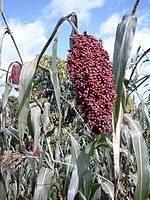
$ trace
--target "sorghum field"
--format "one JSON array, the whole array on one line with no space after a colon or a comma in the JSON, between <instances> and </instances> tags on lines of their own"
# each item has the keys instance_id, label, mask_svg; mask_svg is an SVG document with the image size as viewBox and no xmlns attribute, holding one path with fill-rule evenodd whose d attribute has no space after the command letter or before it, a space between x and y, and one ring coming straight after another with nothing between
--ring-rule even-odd
<instances>
[{"instance_id":1,"label":"sorghum field","mask_svg":"<svg viewBox=\"0 0 150 200\"><path fill-rule=\"evenodd\" d=\"M113 60L111 61L107 52L103 46L103 41L97 39L86 30L83 34L79 32L77 15L73 12L63 17L58 21L47 42L44 47L41 47L41 52L36 55L34 60L23 63L15 39L11 33L3 11L0 11L6 25L6 34L9 34L13 41L20 58L21 59L10 64L6 72L5 89L0 101L0 200L7 200L107 200L112 199L119 200L146 200L150 198L149 194L150 190L150 168L149 164L150 146L150 95L145 86L150 76L149 74L141 76L138 73L138 68L149 63L150 48L143 52L139 46L135 57L130 59L130 54L137 24L136 11L139 1L136 2L130 15L123 17L117 27L114 48ZM57 55L58 42L59 38L58 32L60 27L66 20L72 28L72 32L68 41L70 41L70 47L66 60L60 59ZM44 54L49 47L52 43L51 51L51 55ZM125 78L126 72L129 68L131 73L129 79ZM17 97L11 94L12 89L16 89ZM143 95L139 95L139 87L143 87ZM1 39L1 49L2 47L3 39ZM138 97L139 103L135 102Z\"/></svg>"}]
</instances>

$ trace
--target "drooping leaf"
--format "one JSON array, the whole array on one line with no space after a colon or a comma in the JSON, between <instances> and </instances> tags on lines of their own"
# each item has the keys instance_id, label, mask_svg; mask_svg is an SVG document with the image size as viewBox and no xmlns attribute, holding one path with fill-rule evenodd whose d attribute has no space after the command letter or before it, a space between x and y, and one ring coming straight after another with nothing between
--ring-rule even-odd
<instances>
[{"instance_id":1,"label":"drooping leaf","mask_svg":"<svg viewBox=\"0 0 150 200\"><path fill-rule=\"evenodd\" d=\"M114 199L114 184L110 181L104 177L97 174L97 178L98 182L101 186L102 188L105 192L107 194L111 197L112 200Z\"/></svg>"},{"instance_id":2,"label":"drooping leaf","mask_svg":"<svg viewBox=\"0 0 150 200\"><path fill-rule=\"evenodd\" d=\"M104 189L105 193L109 194L109 196L110 196L112 200L114 199L114 187L113 183L108 180L104 179L103 178L101 184L103 191Z\"/></svg>"},{"instance_id":3,"label":"drooping leaf","mask_svg":"<svg viewBox=\"0 0 150 200\"><path fill-rule=\"evenodd\" d=\"M37 178L37 184L34 194L34 200L47 200L51 191L51 187L53 183L53 181L54 171L49 168L42 167L40 170L39 174Z\"/></svg>"},{"instance_id":4,"label":"drooping leaf","mask_svg":"<svg viewBox=\"0 0 150 200\"><path fill-rule=\"evenodd\" d=\"M145 141L143 137L140 125L134 120L132 118L129 114L124 114L124 119L126 123L126 125L128 129L132 139L133 147L135 153L137 165L137 174L138 178L136 187L135 196L135 200L140 200L147 199L148 197L149 191L150 175L149 156L148 149Z\"/></svg>"},{"instance_id":5,"label":"drooping leaf","mask_svg":"<svg viewBox=\"0 0 150 200\"><path fill-rule=\"evenodd\" d=\"M115 79L115 87L117 94L117 100L115 104L114 110L115 126L116 128L116 125L118 118L120 106L120 102L122 101L123 88L123 84L127 63L130 53L134 36L137 23L137 19L136 17L132 15L133 16L123 16L122 21L122 22L118 24L116 35L115 43L114 46L113 65L113 72Z\"/></svg>"},{"instance_id":6,"label":"drooping leaf","mask_svg":"<svg viewBox=\"0 0 150 200\"><path fill-rule=\"evenodd\" d=\"M31 120L34 133L34 146L33 150L35 153L39 145L39 140L41 132L41 110L37 104L33 103L31 105Z\"/></svg>"},{"instance_id":7,"label":"drooping leaf","mask_svg":"<svg viewBox=\"0 0 150 200\"><path fill-rule=\"evenodd\" d=\"M19 136L21 144L23 143L24 134L26 130L27 124L27 118L29 110L30 96L30 91L32 84L33 77L35 73L36 67L36 60L32 60L34 61L27 62L23 64L20 76L19 89L19 100L18 117L18 126Z\"/></svg>"}]
</instances>

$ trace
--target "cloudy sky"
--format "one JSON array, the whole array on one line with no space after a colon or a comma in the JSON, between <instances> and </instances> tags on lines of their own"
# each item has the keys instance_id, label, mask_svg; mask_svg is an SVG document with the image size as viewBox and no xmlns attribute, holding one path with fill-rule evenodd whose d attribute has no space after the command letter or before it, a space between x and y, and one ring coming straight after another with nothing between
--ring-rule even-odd
<instances>
[{"instance_id":1,"label":"cloudy sky","mask_svg":"<svg viewBox=\"0 0 150 200\"><path fill-rule=\"evenodd\" d=\"M122 16L126 14L130 15L134 4L136 0L66 0L4 0L3 11L7 19L9 25L21 54L24 62L34 59L36 55L40 52L45 43L52 32L56 24L60 17L68 14L73 11L77 13L78 18L79 22L79 30L82 34L85 31L104 41L104 48L107 49L111 59L112 59L114 42L117 24L121 22ZM133 44L132 54L133 56L139 46L144 50L148 49L150 44L150 0L140 0L140 2L136 14L138 21L137 27ZM19 59L11 39L9 35L6 35L4 39L2 51L2 67L6 69L11 62ZM69 24L66 22L59 28L59 37L58 56L63 59L66 59L68 48L69 50L69 39L71 28ZM1 35L5 27L4 20L0 16L0 27ZM51 45L46 53L51 54ZM147 72L150 72L149 68L147 66Z\"/></svg>"}]
</instances>

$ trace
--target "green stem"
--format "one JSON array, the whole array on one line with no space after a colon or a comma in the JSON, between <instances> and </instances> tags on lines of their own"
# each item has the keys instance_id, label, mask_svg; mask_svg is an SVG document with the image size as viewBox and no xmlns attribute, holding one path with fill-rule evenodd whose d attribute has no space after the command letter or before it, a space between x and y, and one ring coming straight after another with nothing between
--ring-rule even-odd
<instances>
[{"instance_id":1,"label":"green stem","mask_svg":"<svg viewBox=\"0 0 150 200\"><path fill-rule=\"evenodd\" d=\"M73 12L64 17L61 17L59 21L57 23L53 31L45 45L42 50L38 58L37 63L37 67L39 63L41 58L50 44L58 30L58 29L65 20L67 20L71 25L77 34L80 34L78 30L71 21L72 20L69 20L70 17L76 14Z\"/></svg>"},{"instance_id":2,"label":"green stem","mask_svg":"<svg viewBox=\"0 0 150 200\"><path fill-rule=\"evenodd\" d=\"M138 6L140 0L136 0L136 2L133 8L131 15L135 15L136 10Z\"/></svg>"}]
</instances>

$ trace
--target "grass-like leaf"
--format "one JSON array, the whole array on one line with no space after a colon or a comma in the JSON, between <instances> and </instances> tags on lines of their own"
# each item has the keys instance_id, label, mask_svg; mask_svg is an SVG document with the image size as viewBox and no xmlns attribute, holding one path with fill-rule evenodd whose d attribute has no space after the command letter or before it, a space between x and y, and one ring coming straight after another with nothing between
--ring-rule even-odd
<instances>
[{"instance_id":1,"label":"grass-like leaf","mask_svg":"<svg viewBox=\"0 0 150 200\"><path fill-rule=\"evenodd\" d=\"M143 200L148 198L149 189L150 177L150 173L149 158L148 149L145 141L143 137L140 125L134 120L133 120L129 114L125 114L124 117L124 119L128 128L129 132L131 135L133 146L136 158L137 164L137 173L138 177L136 189L135 194L135 200Z\"/></svg>"},{"instance_id":2,"label":"grass-like leaf","mask_svg":"<svg viewBox=\"0 0 150 200\"><path fill-rule=\"evenodd\" d=\"M33 103L32 105L31 103L31 120L34 132L34 148L33 150L35 153L39 145L39 140L41 132L41 110L38 105L37 105Z\"/></svg>"},{"instance_id":3,"label":"grass-like leaf","mask_svg":"<svg viewBox=\"0 0 150 200\"><path fill-rule=\"evenodd\" d=\"M137 18L134 16L124 16L121 23L119 23L117 29L115 42L114 46L113 65L113 73L115 77L115 87L117 94L117 100L115 104L114 111L115 127L118 119L118 118L120 106L120 102L122 101L123 88L123 84L125 73L127 63L130 53L131 49L137 22Z\"/></svg>"},{"instance_id":4,"label":"grass-like leaf","mask_svg":"<svg viewBox=\"0 0 150 200\"><path fill-rule=\"evenodd\" d=\"M26 130L27 122L27 118L29 110L30 96L30 91L32 84L32 80L35 73L36 67L36 60L35 60L28 62L24 63L22 68L20 76L19 89L19 100L18 117L18 128L20 141L21 145L23 142L24 134Z\"/></svg>"},{"instance_id":5,"label":"grass-like leaf","mask_svg":"<svg viewBox=\"0 0 150 200\"><path fill-rule=\"evenodd\" d=\"M54 171L48 168L42 167L40 170L37 180L37 186L35 190L34 196L34 200L45 200L43 199L47 200L49 197L50 191L51 193L50 187L52 186L53 182Z\"/></svg>"},{"instance_id":6,"label":"grass-like leaf","mask_svg":"<svg viewBox=\"0 0 150 200\"><path fill-rule=\"evenodd\" d=\"M50 73L51 80L54 88L55 97L56 99L57 105L59 112L59 130L60 132L61 120L62 116L61 109L60 97L61 93L60 87L59 80L57 72L57 48L58 36L56 33L56 37L55 35L52 51L52 67Z\"/></svg>"},{"instance_id":7,"label":"grass-like leaf","mask_svg":"<svg viewBox=\"0 0 150 200\"><path fill-rule=\"evenodd\" d=\"M72 200L73 200L77 193L80 188L81 186L82 188L83 176L87 173L89 166L90 160L95 148L95 143L93 142L91 142L83 149L79 156L77 160L74 168L72 174L70 184L68 190L67 199Z\"/></svg>"}]
</instances>

